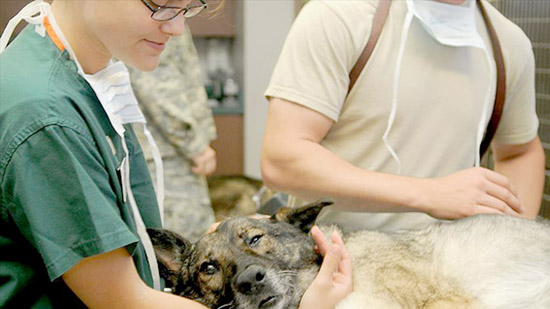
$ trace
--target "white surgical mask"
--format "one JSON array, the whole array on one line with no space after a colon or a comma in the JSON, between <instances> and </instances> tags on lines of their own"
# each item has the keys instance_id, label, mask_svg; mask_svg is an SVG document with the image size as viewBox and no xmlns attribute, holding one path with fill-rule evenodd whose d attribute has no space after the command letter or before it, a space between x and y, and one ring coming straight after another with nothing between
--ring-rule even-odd
<instances>
[{"instance_id":1,"label":"white surgical mask","mask_svg":"<svg viewBox=\"0 0 550 309\"><path fill-rule=\"evenodd\" d=\"M90 84L106 113L111 124L121 139L125 155L120 168L122 173L122 185L124 200L129 202L135 219L138 235L144 246L154 284L155 289L160 290L160 279L157 262L153 247L131 189L130 178L130 167L128 150L124 136L125 130L123 124L140 123L151 147L155 164L157 179L156 191L161 220L163 216L164 185L163 178L163 166L160 152L153 138L146 125L146 120L140 109L131 85L128 69L122 62L110 62L107 67L94 74L86 74L83 70L68 42L58 26L50 9L50 5L42 0L35 0L23 8L8 24L0 40L0 53L4 51L15 28L20 21L24 19L29 23L36 25L35 30L43 38L46 34L44 20L47 18L56 34L62 42L78 69L78 73Z\"/></svg>"},{"instance_id":2,"label":"white surgical mask","mask_svg":"<svg viewBox=\"0 0 550 309\"><path fill-rule=\"evenodd\" d=\"M386 147L396 162L397 166L397 174L401 174L401 163L397 154L389 142L388 137L394 122L398 104L397 99L398 95L400 74L405 46L413 18L417 19L427 33L441 44L454 47L472 47L482 49L485 55L488 64L490 79L484 100L484 103L476 137L477 143L475 166L480 166L480 157L479 152L487 122L487 111L490 107L490 93L491 87L495 82L496 68L492 57L483 39L477 30L475 17L476 11L475 0L467 0L464 6L441 3L434 0L406 0L408 11L403 25L399 50L394 74L393 87L392 108L388 120L388 124L382 139Z\"/></svg>"},{"instance_id":3,"label":"white surgical mask","mask_svg":"<svg viewBox=\"0 0 550 309\"><path fill-rule=\"evenodd\" d=\"M475 15L475 1L465 0L465 6L442 3L434 0L407 0L407 5L408 9L418 20L424 29L435 39L441 44L451 46L470 46L484 49L485 45L484 41L477 31Z\"/></svg>"},{"instance_id":4,"label":"white surgical mask","mask_svg":"<svg viewBox=\"0 0 550 309\"><path fill-rule=\"evenodd\" d=\"M159 206L159 210L162 218L163 210L164 190L162 157L159 149L146 125L146 120L139 106L131 85L129 72L126 66L121 62L112 62L106 67L100 71L92 75L83 73L82 69L78 63L80 73L91 86L102 105L109 119L111 124L119 136L123 137L125 130L123 124L138 123L142 124L144 133L151 147L154 161L157 178L157 184L156 189ZM66 48L71 55L75 55L67 44ZM132 189L128 187L128 190L124 190L126 197L128 191ZM129 173L129 167L123 171ZM51 24L54 25L55 21L52 19ZM127 149L125 149L127 157Z\"/></svg>"}]
</instances>

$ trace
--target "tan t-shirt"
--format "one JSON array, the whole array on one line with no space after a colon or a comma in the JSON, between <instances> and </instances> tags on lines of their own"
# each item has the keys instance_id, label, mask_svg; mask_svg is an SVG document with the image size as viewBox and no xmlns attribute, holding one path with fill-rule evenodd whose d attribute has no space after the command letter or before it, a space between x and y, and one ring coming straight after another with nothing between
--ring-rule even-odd
<instances>
[{"instance_id":1,"label":"tan t-shirt","mask_svg":"<svg viewBox=\"0 0 550 309\"><path fill-rule=\"evenodd\" d=\"M406 1L392 1L389 15L377 45L355 86L346 98L350 72L367 42L371 28L373 15L378 4L378 0L312 0L301 11L288 36L266 93L267 97L277 97L306 106L336 121L322 142L324 147L357 166L368 170L392 173L397 173L397 164L383 140L392 108L394 78L407 8ZM472 47L451 47L440 44L427 33L414 17L405 42L396 98L395 119L388 133L388 143L398 156L401 166L401 175L424 177L443 176L474 165L478 147L477 135L484 111L487 122L491 115L497 82L490 83L490 76L496 72L490 69L484 50ZM511 144L526 143L537 135L538 121L535 111L534 60L530 42L521 29L508 20L489 4L483 1L500 40L506 68L507 86L505 106L501 122L495 137L496 141ZM317 222L335 222L350 230L361 228L389 230L422 226L435 219L421 213L380 214L366 213L347 213L328 208L320 216ZM481 15L477 9L477 27L492 55L491 43ZM485 100L489 90L489 101Z\"/></svg>"}]
</instances>

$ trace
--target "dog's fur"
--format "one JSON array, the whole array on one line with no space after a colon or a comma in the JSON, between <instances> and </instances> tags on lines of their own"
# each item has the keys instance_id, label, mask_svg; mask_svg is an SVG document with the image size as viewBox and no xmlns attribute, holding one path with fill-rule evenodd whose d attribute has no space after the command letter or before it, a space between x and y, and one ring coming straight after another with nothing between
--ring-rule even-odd
<instances>
[{"instance_id":1,"label":"dog's fur","mask_svg":"<svg viewBox=\"0 0 550 309\"><path fill-rule=\"evenodd\" d=\"M345 245L352 256L354 291L339 304L338 308L419 308L463 307L474 308L550 308L550 224L500 215L483 215L451 222L433 224L421 230L390 233L363 231L344 236ZM308 233L319 211L331 202L321 201L296 209L284 208L269 219L259 220L243 217L226 220L216 230L193 245L175 234L160 230L150 230L162 275L177 294L195 299L210 307L221 308L283 308L296 307L305 290L314 278L319 268L320 256L314 252L313 243ZM324 227L324 232L329 233L332 227Z\"/></svg>"}]
</instances>

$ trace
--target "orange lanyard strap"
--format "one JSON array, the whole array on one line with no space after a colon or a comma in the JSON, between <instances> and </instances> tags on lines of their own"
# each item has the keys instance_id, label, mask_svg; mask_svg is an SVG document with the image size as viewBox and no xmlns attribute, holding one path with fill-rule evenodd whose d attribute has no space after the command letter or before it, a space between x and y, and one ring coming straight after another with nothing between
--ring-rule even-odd
<instances>
[{"instance_id":1,"label":"orange lanyard strap","mask_svg":"<svg viewBox=\"0 0 550 309\"><path fill-rule=\"evenodd\" d=\"M48 35L59 50L62 52L65 50L65 47L63 43L55 32L52 26L47 17L45 17L44 20L44 25L46 29L46 31Z\"/></svg>"}]
</instances>

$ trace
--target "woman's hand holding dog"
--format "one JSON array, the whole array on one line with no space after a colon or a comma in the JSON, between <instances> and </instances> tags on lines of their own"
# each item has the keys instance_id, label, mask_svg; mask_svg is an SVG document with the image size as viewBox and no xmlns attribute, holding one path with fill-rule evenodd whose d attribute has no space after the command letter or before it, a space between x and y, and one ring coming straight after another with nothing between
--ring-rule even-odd
<instances>
[{"instance_id":1,"label":"woman's hand holding dog","mask_svg":"<svg viewBox=\"0 0 550 309\"><path fill-rule=\"evenodd\" d=\"M328 241L320 230L314 226L311 230L311 234L316 243L318 248L324 259L318 274L303 296L299 308L303 309L316 308L314 309L327 308L332 308L352 291L352 265L350 256L341 238L335 231L331 237L333 243L329 245Z\"/></svg>"}]
</instances>

